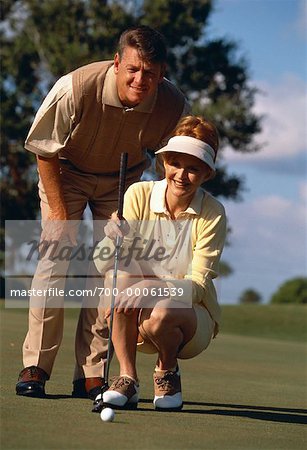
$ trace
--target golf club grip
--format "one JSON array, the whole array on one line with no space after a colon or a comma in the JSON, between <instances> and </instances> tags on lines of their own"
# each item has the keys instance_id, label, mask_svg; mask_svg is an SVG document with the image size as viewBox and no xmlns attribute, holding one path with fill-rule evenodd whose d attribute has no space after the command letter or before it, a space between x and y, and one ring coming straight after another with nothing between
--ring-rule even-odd
<instances>
[{"instance_id":1,"label":"golf club grip","mask_svg":"<svg viewBox=\"0 0 307 450\"><path fill-rule=\"evenodd\" d=\"M118 202L118 216L121 221L123 217L123 203L125 190L126 174L127 169L128 153L124 152L126 153L121 153L120 167L119 180Z\"/></svg>"}]
</instances>

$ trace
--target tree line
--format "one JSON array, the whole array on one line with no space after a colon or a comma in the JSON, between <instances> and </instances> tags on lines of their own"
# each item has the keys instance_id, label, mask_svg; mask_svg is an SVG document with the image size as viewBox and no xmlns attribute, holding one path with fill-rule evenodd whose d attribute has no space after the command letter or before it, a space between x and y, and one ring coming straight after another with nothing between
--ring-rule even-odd
<instances>
[{"instance_id":1,"label":"tree line","mask_svg":"<svg viewBox=\"0 0 307 450\"><path fill-rule=\"evenodd\" d=\"M281 284L278 288L273 294L270 299L270 303L275 304L307 304L307 277L297 277L292 279L288 280ZM239 302L245 304L256 304L261 303L262 299L261 294L255 289L250 288L243 291L239 299Z\"/></svg>"}]
</instances>

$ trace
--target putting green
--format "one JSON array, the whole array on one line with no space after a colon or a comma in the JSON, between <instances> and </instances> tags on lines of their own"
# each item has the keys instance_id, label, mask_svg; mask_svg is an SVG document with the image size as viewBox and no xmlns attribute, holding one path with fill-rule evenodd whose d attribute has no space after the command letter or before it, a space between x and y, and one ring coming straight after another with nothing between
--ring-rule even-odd
<instances>
[{"instance_id":1,"label":"putting green","mask_svg":"<svg viewBox=\"0 0 307 450\"><path fill-rule=\"evenodd\" d=\"M21 347L27 325L27 313L22 310L1 310L1 449L101 449L105 450L130 449L182 449L289 450L304 449L306 444L306 374L306 345L298 339L294 339L290 331L291 314L288 314L288 327L282 338L277 332L278 339L274 339L274 326L270 330L269 337L256 337L260 324L252 307L248 318L255 332L248 336L234 333L243 331L239 324L241 312L245 319L249 311L238 305L234 315L225 309L225 330L232 328L232 334L221 333L205 353L192 360L180 362L185 404L181 413L159 413L152 410L152 370L155 362L152 356L138 355L138 363L142 392L138 411L117 412L114 423L103 423L97 415L90 412L91 402L87 399L71 399L71 379L74 364L73 341L78 311L66 310L64 340L55 365L51 380L47 384L48 399L29 399L15 396L15 382L21 366ZM305 309L300 309L301 324L303 329L305 321ZM269 308L264 315L272 314L272 324L274 311ZM117 365L115 361L112 365L112 372L116 373ZM237 328L232 321L237 317Z\"/></svg>"}]
</instances>

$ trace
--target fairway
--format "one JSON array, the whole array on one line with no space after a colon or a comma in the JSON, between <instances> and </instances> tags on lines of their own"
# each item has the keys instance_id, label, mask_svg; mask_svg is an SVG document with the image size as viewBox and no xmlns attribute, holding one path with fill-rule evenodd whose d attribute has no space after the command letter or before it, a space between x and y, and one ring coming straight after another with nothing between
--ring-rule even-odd
<instances>
[{"instance_id":1,"label":"fairway","mask_svg":"<svg viewBox=\"0 0 307 450\"><path fill-rule=\"evenodd\" d=\"M240 306L225 309L225 329L202 356L180 363L183 384L184 408L181 413L160 413L152 410L152 373L155 361L152 356L138 355L139 376L141 383L141 400L138 411L116 412L115 423L103 423L98 415L91 413L91 400L71 398L71 380L74 364L74 335L78 311L66 310L64 340L54 368L51 381L47 383L47 399L28 399L15 396L15 385L18 373L21 369L21 348L27 325L27 313L23 310L1 310L1 449L100 449L104 450L131 449L194 449L291 450L306 448L306 384L306 344L295 333L287 338L287 332L282 337L279 331L274 339L274 328L265 334L257 333L257 321L261 320L259 315L253 322L254 312L251 307L249 320L254 330L247 335L239 335L233 322L234 310L240 318ZM295 313L295 327L300 326L303 330L305 323L305 307L298 307ZM269 321L268 313L274 316L277 309L269 308L263 312ZM287 330L291 330L291 314L288 314ZM241 311L246 321L248 309L244 307ZM113 362L111 372L116 373L117 363ZM245 329L238 324L237 330L243 333ZM301 318L299 326L297 316Z\"/></svg>"}]
</instances>

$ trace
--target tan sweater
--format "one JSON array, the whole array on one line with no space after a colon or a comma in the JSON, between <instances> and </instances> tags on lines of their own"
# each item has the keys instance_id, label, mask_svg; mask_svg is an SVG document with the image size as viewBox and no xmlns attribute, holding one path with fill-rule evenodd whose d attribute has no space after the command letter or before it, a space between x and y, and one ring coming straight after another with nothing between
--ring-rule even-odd
<instances>
[{"instance_id":1,"label":"tan sweater","mask_svg":"<svg viewBox=\"0 0 307 450\"><path fill-rule=\"evenodd\" d=\"M171 83L165 79L159 85L154 95L146 99L134 108L126 108L121 104L117 92L116 79L112 61L103 61L90 64L80 68L60 79L51 90L38 112L25 143L25 148L44 157L51 157L58 153L62 157L68 159L79 169L88 173L118 173L121 152L129 152L128 167L133 170L138 167L140 174L146 165L146 149L155 150L170 135L184 111L186 104L183 94Z\"/></svg>"}]
</instances>

